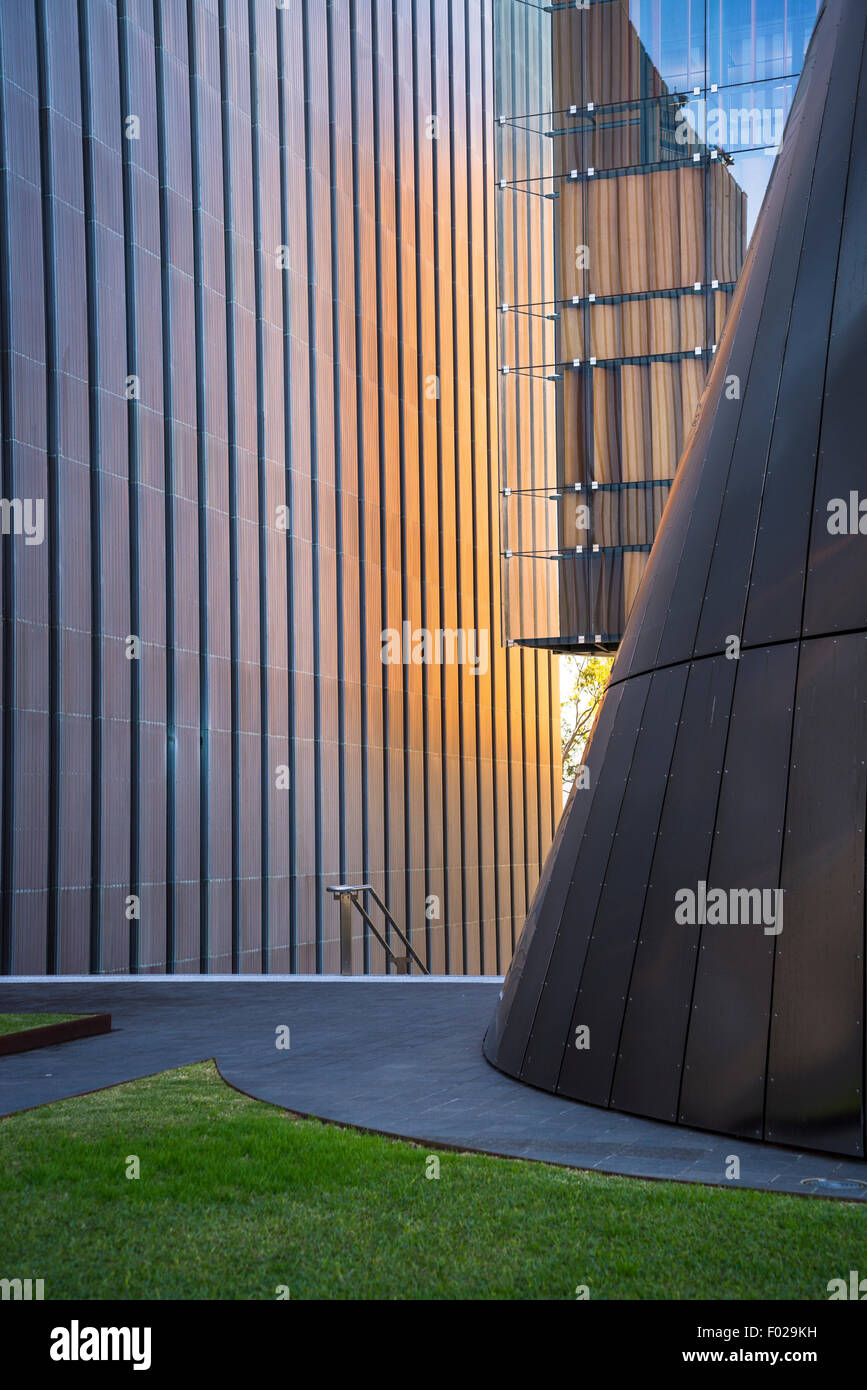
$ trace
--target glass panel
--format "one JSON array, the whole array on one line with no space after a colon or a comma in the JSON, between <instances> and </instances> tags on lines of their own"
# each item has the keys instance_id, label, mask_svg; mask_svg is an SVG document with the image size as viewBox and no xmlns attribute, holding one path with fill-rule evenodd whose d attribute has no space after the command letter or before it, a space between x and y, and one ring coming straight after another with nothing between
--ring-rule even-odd
<instances>
[{"instance_id":1,"label":"glass panel","mask_svg":"<svg viewBox=\"0 0 867 1390\"><path fill-rule=\"evenodd\" d=\"M558 123L546 112L543 116L521 116L498 119L495 125L495 167L497 179L504 178L510 182L538 177L552 168L552 127Z\"/></svg>"},{"instance_id":2,"label":"glass panel","mask_svg":"<svg viewBox=\"0 0 867 1390\"><path fill-rule=\"evenodd\" d=\"M651 290L679 288L705 281L705 227L704 166L698 165L590 180L587 184L587 240L592 251L589 278L591 291L601 295L647 292Z\"/></svg>"},{"instance_id":3,"label":"glass panel","mask_svg":"<svg viewBox=\"0 0 867 1390\"><path fill-rule=\"evenodd\" d=\"M671 88L691 88L695 85L705 86L705 15L702 0L630 0L628 7L629 15L647 59L661 79Z\"/></svg>"},{"instance_id":4,"label":"glass panel","mask_svg":"<svg viewBox=\"0 0 867 1390\"><path fill-rule=\"evenodd\" d=\"M553 224L553 201L543 195L552 186L549 182L541 183L498 186L496 192L498 280L497 302L512 305L540 304L552 296Z\"/></svg>"},{"instance_id":5,"label":"glass panel","mask_svg":"<svg viewBox=\"0 0 867 1390\"><path fill-rule=\"evenodd\" d=\"M545 371L499 374L500 475L502 488L525 491L550 491L556 486L557 391L562 391L562 381L548 381Z\"/></svg>"},{"instance_id":6,"label":"glass panel","mask_svg":"<svg viewBox=\"0 0 867 1390\"><path fill-rule=\"evenodd\" d=\"M565 111L556 113L551 129L552 165L554 174L568 179L572 171L582 173L589 169L605 171L689 158L698 145L696 131L704 129L704 100L683 93L595 105L592 110Z\"/></svg>"},{"instance_id":7,"label":"glass panel","mask_svg":"<svg viewBox=\"0 0 867 1390\"><path fill-rule=\"evenodd\" d=\"M736 85L723 89L709 97L705 139L708 144L729 152L751 149L771 149L772 153L779 144L797 84L793 78Z\"/></svg>"},{"instance_id":8,"label":"glass panel","mask_svg":"<svg viewBox=\"0 0 867 1390\"><path fill-rule=\"evenodd\" d=\"M555 342L555 327L561 312L560 306L553 301L541 304L498 306L498 329L499 363L517 366L530 366L540 369L549 365L553 373L558 355Z\"/></svg>"},{"instance_id":9,"label":"glass panel","mask_svg":"<svg viewBox=\"0 0 867 1390\"><path fill-rule=\"evenodd\" d=\"M515 553L508 587L512 636L541 641L551 614L551 570L555 572L562 640L617 641L655 533L725 320L792 101L819 0L601 0L585 9L560 7L546 14L521 0L505 0L497 12L499 122L496 128L498 236L498 305L499 377L500 438L504 536ZM548 596L540 611L529 589L537 581Z\"/></svg>"},{"instance_id":10,"label":"glass panel","mask_svg":"<svg viewBox=\"0 0 867 1390\"><path fill-rule=\"evenodd\" d=\"M549 492L540 489L505 495L501 500L501 535L504 551L511 551L517 554L546 555L555 556L560 548L559 533L559 514L562 503L562 495L556 491Z\"/></svg>"},{"instance_id":11,"label":"glass panel","mask_svg":"<svg viewBox=\"0 0 867 1390\"><path fill-rule=\"evenodd\" d=\"M651 544L670 490L670 484L661 482L657 485L643 482L604 486L592 493L592 526L593 542L601 547L624 546L647 546Z\"/></svg>"},{"instance_id":12,"label":"glass panel","mask_svg":"<svg viewBox=\"0 0 867 1390\"><path fill-rule=\"evenodd\" d=\"M559 639L560 626L559 575L561 561L543 555L523 554L504 558L502 564L502 587L505 636L507 640L536 641L544 645L554 645Z\"/></svg>"},{"instance_id":13,"label":"glass panel","mask_svg":"<svg viewBox=\"0 0 867 1390\"><path fill-rule=\"evenodd\" d=\"M744 224L745 238L747 245L752 234L767 186L773 166L774 149L769 148L756 151L738 152L733 156L730 167L733 178L744 195Z\"/></svg>"},{"instance_id":14,"label":"glass panel","mask_svg":"<svg viewBox=\"0 0 867 1390\"><path fill-rule=\"evenodd\" d=\"M551 92L552 73L551 58L551 19L543 6L536 5L532 0L498 0L493 7L495 32L494 52L495 62L495 91L497 112L512 116L525 115L534 112L548 112L552 109Z\"/></svg>"},{"instance_id":15,"label":"glass panel","mask_svg":"<svg viewBox=\"0 0 867 1390\"><path fill-rule=\"evenodd\" d=\"M708 64L710 82L721 86L799 73L820 5L820 0L707 0Z\"/></svg>"},{"instance_id":16,"label":"glass panel","mask_svg":"<svg viewBox=\"0 0 867 1390\"><path fill-rule=\"evenodd\" d=\"M708 305L709 292L691 290L687 293L629 299L619 303L596 303L589 306L590 342L590 355L600 363L655 355L687 353L694 355L697 346L703 351L707 345L708 325L714 323L713 314Z\"/></svg>"}]
</instances>

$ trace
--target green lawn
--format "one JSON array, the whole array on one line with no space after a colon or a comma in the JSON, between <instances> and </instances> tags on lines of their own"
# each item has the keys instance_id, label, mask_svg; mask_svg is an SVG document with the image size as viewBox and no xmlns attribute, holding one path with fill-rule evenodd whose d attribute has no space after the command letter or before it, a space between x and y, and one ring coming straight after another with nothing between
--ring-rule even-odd
<instances>
[{"instance_id":1,"label":"green lawn","mask_svg":"<svg viewBox=\"0 0 867 1390\"><path fill-rule=\"evenodd\" d=\"M213 1064L207 1062L0 1120L0 1274L44 1279L47 1299L275 1299L279 1285L289 1285L292 1298L371 1298L572 1299L577 1285L588 1285L591 1299L827 1298L827 1280L867 1265L867 1210L851 1203L608 1177L535 1163L441 1152L439 1179L426 1179L427 1149L295 1117L236 1093L222 1082ZM130 1155L140 1160L140 1178L125 1177Z\"/></svg>"},{"instance_id":2,"label":"green lawn","mask_svg":"<svg viewBox=\"0 0 867 1390\"><path fill-rule=\"evenodd\" d=\"M0 1013L0 1036L58 1023L67 1022L82 1016L81 1015L56 1013Z\"/></svg>"}]
</instances>

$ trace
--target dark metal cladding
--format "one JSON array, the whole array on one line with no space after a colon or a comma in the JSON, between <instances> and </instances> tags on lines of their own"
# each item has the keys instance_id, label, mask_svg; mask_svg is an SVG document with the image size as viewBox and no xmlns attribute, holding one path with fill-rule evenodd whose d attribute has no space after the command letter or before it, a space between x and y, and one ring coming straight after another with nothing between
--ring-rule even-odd
<instances>
[{"instance_id":1,"label":"dark metal cladding","mask_svg":"<svg viewBox=\"0 0 867 1390\"><path fill-rule=\"evenodd\" d=\"M865 814L867 802L867 486L859 421L867 330L864 230L867 219L867 15L862 0L828 0L816 27L775 169L718 352L624 639L587 758L595 771L591 787L575 791L569 818L587 797L581 834L560 833L543 881L569 886L539 897L529 944L519 943L520 975L509 977L484 1049L490 1062L519 1079L567 1096L667 1121L847 1155L865 1154Z\"/></svg>"},{"instance_id":2,"label":"dark metal cladding","mask_svg":"<svg viewBox=\"0 0 867 1390\"><path fill-rule=\"evenodd\" d=\"M582 970L613 837L615 833L650 684L648 676L627 684L620 700L612 734L601 749L604 759L593 796L592 814L583 835L560 919L551 960L533 1021L524 1066L524 1079L553 1090L562 1052L562 1038L574 1005L574 983ZM602 730L603 709L598 727ZM579 794L588 796L590 788Z\"/></svg>"},{"instance_id":3,"label":"dark metal cladding","mask_svg":"<svg viewBox=\"0 0 867 1390\"><path fill-rule=\"evenodd\" d=\"M753 927L724 927L698 926L698 953L688 1019L679 1119L685 1123L761 1137L769 1013L776 937ZM739 661L724 663L737 668L709 868L701 875L709 884L755 886L778 884L791 743L792 711L798 651L794 643L744 651Z\"/></svg>"},{"instance_id":4,"label":"dark metal cladding","mask_svg":"<svg viewBox=\"0 0 867 1390\"><path fill-rule=\"evenodd\" d=\"M691 668L655 846L640 939L633 963L611 1103L620 1109L634 1109L637 1103L648 1114L668 1122L676 1119L684 1043L689 1015L700 928L684 926L680 934L670 932L672 900L681 884L684 858L700 863L710 860L717 800L707 790L720 782L737 663L719 657L714 660L697 662Z\"/></svg>"}]
</instances>

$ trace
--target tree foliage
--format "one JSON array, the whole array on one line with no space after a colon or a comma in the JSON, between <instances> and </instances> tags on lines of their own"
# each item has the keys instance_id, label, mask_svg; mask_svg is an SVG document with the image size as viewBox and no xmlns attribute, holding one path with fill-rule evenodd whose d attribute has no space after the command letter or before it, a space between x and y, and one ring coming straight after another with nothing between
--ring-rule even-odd
<instances>
[{"instance_id":1,"label":"tree foliage","mask_svg":"<svg viewBox=\"0 0 867 1390\"><path fill-rule=\"evenodd\" d=\"M588 654L560 658L561 716L561 729L564 801L582 763L585 747L595 719L597 711L609 679L613 661L612 657Z\"/></svg>"}]
</instances>

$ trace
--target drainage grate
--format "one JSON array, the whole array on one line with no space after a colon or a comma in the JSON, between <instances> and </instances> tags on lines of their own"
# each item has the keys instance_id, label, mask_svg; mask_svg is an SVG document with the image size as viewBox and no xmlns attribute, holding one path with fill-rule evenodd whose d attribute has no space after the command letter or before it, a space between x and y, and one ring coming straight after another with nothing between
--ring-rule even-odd
<instances>
[{"instance_id":1,"label":"drainage grate","mask_svg":"<svg viewBox=\"0 0 867 1390\"><path fill-rule=\"evenodd\" d=\"M846 1192L853 1196L862 1197L867 1196L867 1182L851 1179L806 1178L801 1180L803 1185L822 1191L841 1193Z\"/></svg>"}]
</instances>

